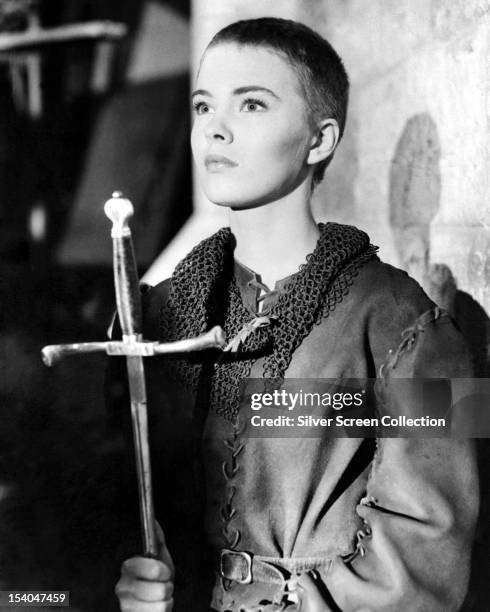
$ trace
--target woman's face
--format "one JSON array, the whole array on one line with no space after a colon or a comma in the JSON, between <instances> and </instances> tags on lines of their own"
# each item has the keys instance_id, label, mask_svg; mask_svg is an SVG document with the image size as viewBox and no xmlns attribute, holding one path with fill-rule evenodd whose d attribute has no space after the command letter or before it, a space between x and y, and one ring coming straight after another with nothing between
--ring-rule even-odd
<instances>
[{"instance_id":1,"label":"woman's face","mask_svg":"<svg viewBox=\"0 0 490 612\"><path fill-rule=\"evenodd\" d=\"M214 203L235 208L246 208L259 206L283 197L292 191L308 176L312 168L307 162L308 153L313 140L307 108L296 73L285 59L273 51L262 47L242 46L232 43L223 43L207 50L202 61L193 98L195 118L192 131L192 147L200 181L207 197Z\"/></svg>"}]
</instances>

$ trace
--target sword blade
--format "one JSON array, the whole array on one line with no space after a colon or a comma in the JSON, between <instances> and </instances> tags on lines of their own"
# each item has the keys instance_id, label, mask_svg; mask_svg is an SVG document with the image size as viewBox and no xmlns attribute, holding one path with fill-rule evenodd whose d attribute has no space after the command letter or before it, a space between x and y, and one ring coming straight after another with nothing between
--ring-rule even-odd
<instances>
[{"instance_id":1,"label":"sword blade","mask_svg":"<svg viewBox=\"0 0 490 612\"><path fill-rule=\"evenodd\" d=\"M152 494L152 481L148 429L146 387L142 357L127 357L127 366L131 403L131 414L136 463L143 546L145 556L156 558L158 553L158 545L154 528L155 522Z\"/></svg>"},{"instance_id":2,"label":"sword blade","mask_svg":"<svg viewBox=\"0 0 490 612\"><path fill-rule=\"evenodd\" d=\"M139 291L138 274L130 230L128 222L133 213L133 207L130 201L123 197L119 192L115 192L112 198L105 203L104 210L113 223L111 234L113 242L114 275L117 309L123 336L123 342L130 346L142 341L142 311ZM146 399L146 388L142 356L128 356L127 361L134 445L137 473L141 528L145 556L156 556L158 551L156 542L150 461Z\"/></svg>"}]
</instances>

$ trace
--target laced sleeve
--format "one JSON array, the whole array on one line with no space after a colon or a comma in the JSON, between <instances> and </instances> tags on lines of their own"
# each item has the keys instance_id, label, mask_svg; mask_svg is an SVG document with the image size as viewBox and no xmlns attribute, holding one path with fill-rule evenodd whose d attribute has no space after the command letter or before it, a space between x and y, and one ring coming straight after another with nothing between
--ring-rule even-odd
<instances>
[{"instance_id":1,"label":"laced sleeve","mask_svg":"<svg viewBox=\"0 0 490 612\"><path fill-rule=\"evenodd\" d=\"M337 605L343 612L444 612L457 611L462 605L468 585L472 543L477 515L479 496L474 441L466 439L413 437L409 438L380 438L367 486L366 496L361 499L356 510L364 522L364 528L357 533L357 545L351 557L336 559L327 577L327 586ZM436 307L420 316L404 333L398 346L394 346L380 368L379 392L382 400L393 413L406 413L418 408L417 385L403 385L403 394L395 381L402 379L451 377L468 379L472 375L469 357L464 343L449 317ZM453 380L453 394L458 394L457 381Z\"/></svg>"}]
</instances>

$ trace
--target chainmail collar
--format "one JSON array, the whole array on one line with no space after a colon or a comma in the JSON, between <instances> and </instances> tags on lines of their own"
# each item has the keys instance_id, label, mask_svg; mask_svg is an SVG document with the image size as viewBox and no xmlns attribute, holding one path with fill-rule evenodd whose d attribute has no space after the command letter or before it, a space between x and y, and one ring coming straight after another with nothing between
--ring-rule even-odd
<instances>
[{"instance_id":1,"label":"chainmail collar","mask_svg":"<svg viewBox=\"0 0 490 612\"><path fill-rule=\"evenodd\" d=\"M296 349L310 332L313 326L329 315L347 294L362 265L370 260L377 259L377 247L370 244L368 235L354 227L335 223L319 224L320 236L314 251L308 255L298 274L293 275L285 290L269 313L273 324L255 326L252 333L245 334L238 351L226 353L211 351L192 355L185 359L166 360L166 365L170 374L197 395L199 400L228 420L234 420L238 413L240 402L240 382L248 376L255 360L263 356L263 377L282 380ZM169 298L162 307L160 315L160 329L163 342L195 336L217 325L222 325L227 339L235 338L251 321L252 317L243 304L234 275L234 238L229 228L223 228L197 245L177 266L172 277Z\"/></svg>"}]
</instances>

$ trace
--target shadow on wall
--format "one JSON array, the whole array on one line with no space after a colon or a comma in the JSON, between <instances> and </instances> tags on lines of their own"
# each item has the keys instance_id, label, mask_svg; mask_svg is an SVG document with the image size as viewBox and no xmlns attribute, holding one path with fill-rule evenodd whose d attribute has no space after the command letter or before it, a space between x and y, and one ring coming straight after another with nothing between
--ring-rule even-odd
<instances>
[{"instance_id":1,"label":"shadow on wall","mask_svg":"<svg viewBox=\"0 0 490 612\"><path fill-rule=\"evenodd\" d=\"M437 126L429 114L418 114L408 120L398 142L390 169L390 221L399 255L403 268L423 286L433 301L451 313L470 346L476 377L490 377L490 367L487 349L490 338L490 320L482 306L469 294L458 289L451 269L444 263L430 263L430 224L439 209L441 188L440 158L441 152ZM488 485L488 471L490 463L490 445L487 439L477 440L478 459L481 487L480 518L477 528L473 557L471 582L466 602L462 610L466 612L475 612L485 609L490 593L486 574L488 570L488 551L490 544L490 531L488 527L488 518L490 511L490 489Z\"/></svg>"},{"instance_id":2,"label":"shadow on wall","mask_svg":"<svg viewBox=\"0 0 490 612\"><path fill-rule=\"evenodd\" d=\"M420 114L412 117L408 120L397 145L390 169L390 221L395 237L395 242L404 269L424 287L429 258L430 225L440 206L441 177L440 172L440 144L436 124L428 114Z\"/></svg>"},{"instance_id":3,"label":"shadow on wall","mask_svg":"<svg viewBox=\"0 0 490 612\"><path fill-rule=\"evenodd\" d=\"M421 284L436 303L450 312L459 325L471 348L476 375L480 377L490 376L487 349L490 332L490 320L481 305L468 294L458 289L452 271L446 264L437 262L430 264L430 225L439 209L441 188L440 157L440 143L436 124L429 114L418 114L408 120L397 145L390 169L390 221L395 237L395 241L403 268Z\"/></svg>"}]
</instances>

